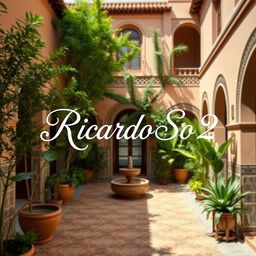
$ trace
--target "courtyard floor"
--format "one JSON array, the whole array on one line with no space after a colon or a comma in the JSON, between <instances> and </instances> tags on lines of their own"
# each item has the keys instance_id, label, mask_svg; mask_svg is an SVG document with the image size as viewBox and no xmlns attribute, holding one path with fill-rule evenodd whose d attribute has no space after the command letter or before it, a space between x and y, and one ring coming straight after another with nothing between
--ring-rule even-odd
<instances>
[{"instance_id":1,"label":"courtyard floor","mask_svg":"<svg viewBox=\"0 0 256 256\"><path fill-rule=\"evenodd\" d=\"M191 255L198 256L206 256L210 255L215 256L225 255L234 256L247 256L256 255L244 244L239 241L235 243L218 243L210 235L210 222L205 222L204 217L200 215L201 209L195 201L193 194L174 184L165 186L151 184L149 192L145 198L136 200L123 200L115 197L110 189L110 185L106 183L95 183L84 186L79 194L68 208L65 207L62 221L54 238L51 242L36 248L38 256L95 256L99 255L108 256L153 256L158 255L187 256Z\"/></svg>"}]
</instances>

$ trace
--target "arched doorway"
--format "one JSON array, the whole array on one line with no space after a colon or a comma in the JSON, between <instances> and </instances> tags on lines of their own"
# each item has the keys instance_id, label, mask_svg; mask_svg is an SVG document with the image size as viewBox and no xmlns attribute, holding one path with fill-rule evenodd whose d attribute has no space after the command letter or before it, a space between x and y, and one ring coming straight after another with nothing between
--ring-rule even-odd
<instances>
[{"instance_id":1,"label":"arched doorway","mask_svg":"<svg viewBox=\"0 0 256 256\"><path fill-rule=\"evenodd\" d=\"M255 82L256 78L255 74L256 60L256 49L254 49L253 53L252 53L245 70L243 82L242 86L241 103L241 125L242 129L241 146L241 159L243 164L247 164L254 165L256 164L256 91Z\"/></svg>"},{"instance_id":2,"label":"arched doorway","mask_svg":"<svg viewBox=\"0 0 256 256\"><path fill-rule=\"evenodd\" d=\"M177 68L192 68L190 67L196 68L200 66L200 36L197 30L196 29L189 26L182 26L175 31L174 36L174 46L181 44L188 46L188 51L182 54L183 55L176 54L178 55L174 55L174 67Z\"/></svg>"},{"instance_id":3,"label":"arched doorway","mask_svg":"<svg viewBox=\"0 0 256 256\"><path fill-rule=\"evenodd\" d=\"M119 174L119 168L126 167L128 166L128 156L131 155L133 156L133 163L134 167L141 168L141 174L146 175L147 173L146 163L147 163L146 159L147 151L146 152L147 146L147 141L139 138L135 140L129 139L130 140L122 139L118 140L114 137L113 144L113 174ZM120 112L116 117L114 123L115 124L119 123L127 127L138 122L134 118L131 122L130 115L136 111L132 109L128 109Z\"/></svg>"},{"instance_id":4,"label":"arched doorway","mask_svg":"<svg viewBox=\"0 0 256 256\"><path fill-rule=\"evenodd\" d=\"M215 103L214 112L218 119L218 123L214 130L215 141L216 141L221 144L222 143L226 141L227 137L227 131L226 127L227 123L227 104L224 90L222 86L219 86L216 93L215 99Z\"/></svg>"}]
</instances>

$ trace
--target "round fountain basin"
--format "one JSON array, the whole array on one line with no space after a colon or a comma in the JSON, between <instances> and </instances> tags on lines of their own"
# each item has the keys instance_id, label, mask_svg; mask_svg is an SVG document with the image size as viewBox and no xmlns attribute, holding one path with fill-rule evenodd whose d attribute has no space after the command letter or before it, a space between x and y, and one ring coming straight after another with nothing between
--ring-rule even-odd
<instances>
[{"instance_id":1,"label":"round fountain basin","mask_svg":"<svg viewBox=\"0 0 256 256\"><path fill-rule=\"evenodd\" d=\"M119 178L111 181L111 190L120 196L126 198L135 199L140 197L144 195L149 189L149 182L147 179L139 178L133 178L131 183L127 183L127 179L123 178Z\"/></svg>"},{"instance_id":2,"label":"round fountain basin","mask_svg":"<svg viewBox=\"0 0 256 256\"><path fill-rule=\"evenodd\" d=\"M120 168L119 171L119 173L127 177L134 177L140 174L141 170L140 168Z\"/></svg>"}]
</instances>

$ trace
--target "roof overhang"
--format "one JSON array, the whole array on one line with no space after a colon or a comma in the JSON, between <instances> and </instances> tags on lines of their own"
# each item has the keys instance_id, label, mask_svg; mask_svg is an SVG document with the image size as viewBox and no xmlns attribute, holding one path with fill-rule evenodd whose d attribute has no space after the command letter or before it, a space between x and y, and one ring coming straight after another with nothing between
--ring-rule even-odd
<instances>
[{"instance_id":1,"label":"roof overhang","mask_svg":"<svg viewBox=\"0 0 256 256\"><path fill-rule=\"evenodd\" d=\"M119 1L121 2L107 2L103 3L102 8L108 12L110 14L157 14L162 13L167 11L171 11L171 5L169 1L153 2L123 2Z\"/></svg>"},{"instance_id":2,"label":"roof overhang","mask_svg":"<svg viewBox=\"0 0 256 256\"><path fill-rule=\"evenodd\" d=\"M132 2L126 1L124 2L121 0L118 2L103 2L102 5L102 9L107 11L110 14L159 14L164 12L171 11L171 4L168 0L164 1L149 2ZM68 3L66 7L70 7L74 5L73 3Z\"/></svg>"}]
</instances>

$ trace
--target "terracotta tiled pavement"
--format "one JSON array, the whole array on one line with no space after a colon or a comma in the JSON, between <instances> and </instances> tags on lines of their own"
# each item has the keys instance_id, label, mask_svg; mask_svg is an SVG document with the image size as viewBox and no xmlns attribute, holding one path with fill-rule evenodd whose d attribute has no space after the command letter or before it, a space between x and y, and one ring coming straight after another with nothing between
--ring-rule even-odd
<instances>
[{"instance_id":1,"label":"terracotta tiled pavement","mask_svg":"<svg viewBox=\"0 0 256 256\"><path fill-rule=\"evenodd\" d=\"M54 240L47 244L38 246L36 255L41 256L95 256L99 255L108 256L154 256L158 255L187 256L191 255L196 256L220 256L215 240L211 237L207 236L202 226L181 197L180 192L175 187L175 185L161 186L154 184L150 186L150 190L146 198L137 200L124 200L114 197L111 191L109 184L89 184L77 200L73 201L72 205L63 216L62 221L54 238Z\"/></svg>"}]
</instances>

